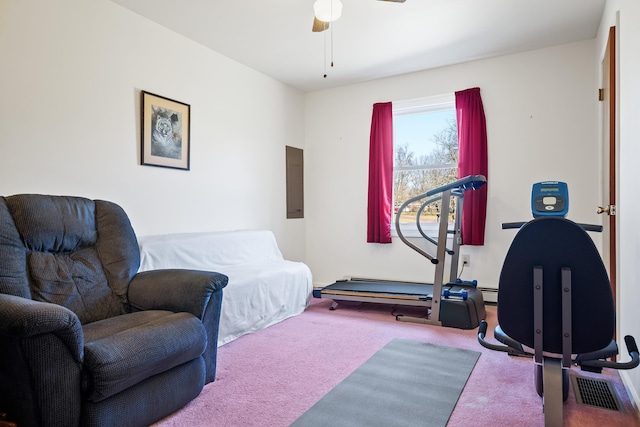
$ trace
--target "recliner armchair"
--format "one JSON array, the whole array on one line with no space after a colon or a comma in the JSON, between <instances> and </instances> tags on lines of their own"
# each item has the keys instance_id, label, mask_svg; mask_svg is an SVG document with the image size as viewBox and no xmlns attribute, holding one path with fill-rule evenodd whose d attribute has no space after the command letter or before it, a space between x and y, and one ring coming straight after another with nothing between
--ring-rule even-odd
<instances>
[{"instance_id":1,"label":"recliner armchair","mask_svg":"<svg viewBox=\"0 0 640 427\"><path fill-rule=\"evenodd\" d=\"M124 211L114 203L77 197L26 194L0 198L0 411L20 426L137 426L148 425L176 411L198 395L206 383L215 380L218 328L223 291L229 278L220 273L189 270L161 270L138 273L140 258L136 236Z\"/></svg>"}]
</instances>

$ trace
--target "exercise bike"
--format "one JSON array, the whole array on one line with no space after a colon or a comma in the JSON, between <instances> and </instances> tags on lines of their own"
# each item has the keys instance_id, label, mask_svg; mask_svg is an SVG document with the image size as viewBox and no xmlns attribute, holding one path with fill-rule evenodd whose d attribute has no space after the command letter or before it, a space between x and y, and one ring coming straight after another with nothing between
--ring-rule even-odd
<instances>
[{"instance_id":1,"label":"exercise bike","mask_svg":"<svg viewBox=\"0 0 640 427\"><path fill-rule=\"evenodd\" d=\"M602 368L631 369L638 366L640 359L635 339L631 336L625 336L625 342L631 361L617 362L608 360L618 354L618 346L614 340L615 314L613 296L607 273L599 253L587 231L603 231L601 226L576 223L566 218L569 207L569 196L566 182L546 181L533 184L531 199L533 221L503 224L503 229L518 228L517 232L505 258L499 281L497 314L499 325L495 327L494 336L500 344L489 343L485 338L488 325L484 320L479 324L478 339L481 345L492 350L507 352L512 355L534 357L536 391L543 399L545 426L562 426L562 404L568 398L569 368L574 364L589 372L601 372Z\"/></svg>"}]
</instances>

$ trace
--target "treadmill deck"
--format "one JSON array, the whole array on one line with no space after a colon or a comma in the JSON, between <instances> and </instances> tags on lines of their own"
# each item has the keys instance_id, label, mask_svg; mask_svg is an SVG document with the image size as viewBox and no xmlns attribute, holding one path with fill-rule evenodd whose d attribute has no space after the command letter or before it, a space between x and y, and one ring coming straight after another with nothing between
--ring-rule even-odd
<instances>
[{"instance_id":1,"label":"treadmill deck","mask_svg":"<svg viewBox=\"0 0 640 427\"><path fill-rule=\"evenodd\" d=\"M387 281L378 281L350 280L348 281L339 281L331 285L322 288L320 294L326 295L382 298L421 301L432 301L433 285L431 284L410 283Z\"/></svg>"}]
</instances>

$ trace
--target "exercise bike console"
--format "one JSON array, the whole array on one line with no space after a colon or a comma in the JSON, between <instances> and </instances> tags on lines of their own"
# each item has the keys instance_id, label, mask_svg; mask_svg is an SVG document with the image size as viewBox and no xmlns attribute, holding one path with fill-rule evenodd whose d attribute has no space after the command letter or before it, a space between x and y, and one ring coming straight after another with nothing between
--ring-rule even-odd
<instances>
[{"instance_id":1,"label":"exercise bike console","mask_svg":"<svg viewBox=\"0 0 640 427\"><path fill-rule=\"evenodd\" d=\"M531 207L534 218L545 216L566 216L568 212L569 202L568 188L566 182L554 181L545 181L533 184L531 199Z\"/></svg>"},{"instance_id":2,"label":"exercise bike console","mask_svg":"<svg viewBox=\"0 0 640 427\"><path fill-rule=\"evenodd\" d=\"M531 208L533 219L545 217L566 217L569 209L569 200L568 187L565 182L557 181L544 181L533 184L531 195ZM520 222L510 222L502 224L502 229L518 229L527 223L521 220ZM587 231L602 232L602 226L598 225L578 223L578 225Z\"/></svg>"}]
</instances>

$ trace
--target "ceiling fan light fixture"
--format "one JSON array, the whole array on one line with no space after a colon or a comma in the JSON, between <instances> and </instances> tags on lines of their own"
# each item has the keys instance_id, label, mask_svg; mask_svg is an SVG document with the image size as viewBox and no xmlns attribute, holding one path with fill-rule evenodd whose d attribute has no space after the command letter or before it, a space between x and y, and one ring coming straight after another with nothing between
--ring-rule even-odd
<instances>
[{"instance_id":1,"label":"ceiling fan light fixture","mask_svg":"<svg viewBox=\"0 0 640 427\"><path fill-rule=\"evenodd\" d=\"M316 0L314 4L314 13L316 18L321 21L326 22L331 22L335 21L340 18L342 11L342 2L339 0Z\"/></svg>"}]
</instances>

